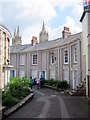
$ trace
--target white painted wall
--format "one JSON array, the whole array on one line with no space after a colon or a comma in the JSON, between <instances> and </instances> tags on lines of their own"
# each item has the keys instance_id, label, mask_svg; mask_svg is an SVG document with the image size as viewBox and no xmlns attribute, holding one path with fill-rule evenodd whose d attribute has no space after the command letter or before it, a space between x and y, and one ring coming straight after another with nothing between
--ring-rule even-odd
<instances>
[{"instance_id":1,"label":"white painted wall","mask_svg":"<svg viewBox=\"0 0 90 120\"><path fill-rule=\"evenodd\" d=\"M10 70L8 70L8 82L10 82Z\"/></svg>"},{"instance_id":2,"label":"white painted wall","mask_svg":"<svg viewBox=\"0 0 90 120\"><path fill-rule=\"evenodd\" d=\"M25 73L23 69L22 68L19 72L19 77L24 77L25 75Z\"/></svg>"},{"instance_id":3,"label":"white painted wall","mask_svg":"<svg viewBox=\"0 0 90 120\"><path fill-rule=\"evenodd\" d=\"M41 76L41 71L39 71L39 79Z\"/></svg>"},{"instance_id":4,"label":"white painted wall","mask_svg":"<svg viewBox=\"0 0 90 120\"><path fill-rule=\"evenodd\" d=\"M7 85L7 84L10 80L10 70L5 70L5 85Z\"/></svg>"},{"instance_id":5,"label":"white painted wall","mask_svg":"<svg viewBox=\"0 0 90 120\"><path fill-rule=\"evenodd\" d=\"M32 77L33 79L38 77L38 73L37 70L32 70Z\"/></svg>"},{"instance_id":6,"label":"white painted wall","mask_svg":"<svg viewBox=\"0 0 90 120\"><path fill-rule=\"evenodd\" d=\"M90 76L90 44L88 47L88 73Z\"/></svg>"},{"instance_id":7,"label":"white painted wall","mask_svg":"<svg viewBox=\"0 0 90 120\"><path fill-rule=\"evenodd\" d=\"M66 80L69 84L69 73L67 69L64 69L63 73L64 75L64 80Z\"/></svg>"},{"instance_id":8,"label":"white painted wall","mask_svg":"<svg viewBox=\"0 0 90 120\"><path fill-rule=\"evenodd\" d=\"M7 70L5 70L5 86L7 83Z\"/></svg>"},{"instance_id":9,"label":"white painted wall","mask_svg":"<svg viewBox=\"0 0 90 120\"><path fill-rule=\"evenodd\" d=\"M55 81L55 70L50 70L50 80L52 77Z\"/></svg>"},{"instance_id":10,"label":"white painted wall","mask_svg":"<svg viewBox=\"0 0 90 120\"><path fill-rule=\"evenodd\" d=\"M20 65L24 65L25 63L25 56L26 55L22 54L20 56Z\"/></svg>"}]
</instances>

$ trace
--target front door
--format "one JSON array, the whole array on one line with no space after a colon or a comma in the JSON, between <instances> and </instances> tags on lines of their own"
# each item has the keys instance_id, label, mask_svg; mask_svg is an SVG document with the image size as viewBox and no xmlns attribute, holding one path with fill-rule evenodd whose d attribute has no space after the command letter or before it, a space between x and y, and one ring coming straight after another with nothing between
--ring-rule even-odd
<instances>
[{"instance_id":1,"label":"front door","mask_svg":"<svg viewBox=\"0 0 90 120\"><path fill-rule=\"evenodd\" d=\"M73 72L73 89L76 89L77 87L77 71L75 69Z\"/></svg>"},{"instance_id":2,"label":"front door","mask_svg":"<svg viewBox=\"0 0 90 120\"><path fill-rule=\"evenodd\" d=\"M45 71L43 71L43 77L45 80Z\"/></svg>"},{"instance_id":3,"label":"front door","mask_svg":"<svg viewBox=\"0 0 90 120\"><path fill-rule=\"evenodd\" d=\"M15 71L14 70L12 71L13 77L15 77Z\"/></svg>"}]
</instances>

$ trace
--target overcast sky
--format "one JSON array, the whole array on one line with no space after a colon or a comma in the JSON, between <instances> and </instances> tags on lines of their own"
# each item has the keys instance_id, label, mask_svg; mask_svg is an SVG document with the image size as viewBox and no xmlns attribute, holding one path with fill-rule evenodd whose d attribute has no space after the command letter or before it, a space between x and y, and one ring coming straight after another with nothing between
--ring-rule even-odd
<instances>
[{"instance_id":1,"label":"overcast sky","mask_svg":"<svg viewBox=\"0 0 90 120\"><path fill-rule=\"evenodd\" d=\"M61 33L63 29L64 25L65 26L69 27L72 34L74 33L81 32L82 30L82 25L79 20L80 20L81 17L83 12L83 5L82 0L0 0L0 23L7 27L11 32L13 37L14 30L19 24L20 28L20 32L22 39L22 43L25 44L30 44L31 42L32 36L35 36L39 38L39 34L42 28L42 24L44 20L45 24L45 27L49 34L49 40L53 40L58 38L61 37Z\"/></svg>"}]
</instances>

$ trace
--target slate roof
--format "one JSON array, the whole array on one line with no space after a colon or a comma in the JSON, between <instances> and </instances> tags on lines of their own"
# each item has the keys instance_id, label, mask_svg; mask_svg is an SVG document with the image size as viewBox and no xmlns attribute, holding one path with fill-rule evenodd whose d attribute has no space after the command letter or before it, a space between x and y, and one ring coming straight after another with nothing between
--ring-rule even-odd
<instances>
[{"instance_id":1,"label":"slate roof","mask_svg":"<svg viewBox=\"0 0 90 120\"><path fill-rule=\"evenodd\" d=\"M26 45L22 45L12 46L10 48L10 52L13 53L17 52L15 53L20 52L24 52L35 51L49 49L57 47L62 46L71 42L72 42L78 38L82 37L81 36L81 32L73 35L71 35L69 36L64 39L62 38L58 38L58 39L45 42L39 43L33 46L30 44Z\"/></svg>"},{"instance_id":2,"label":"slate roof","mask_svg":"<svg viewBox=\"0 0 90 120\"><path fill-rule=\"evenodd\" d=\"M10 53L17 53L24 50L25 49L32 46L30 45L32 44L25 44L27 45L22 45L10 46Z\"/></svg>"}]
</instances>

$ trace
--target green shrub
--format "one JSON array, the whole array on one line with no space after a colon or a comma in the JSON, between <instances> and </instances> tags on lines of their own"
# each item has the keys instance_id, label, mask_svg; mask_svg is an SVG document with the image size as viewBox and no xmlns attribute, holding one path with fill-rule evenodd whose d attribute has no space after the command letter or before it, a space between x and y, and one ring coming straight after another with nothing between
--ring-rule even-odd
<instances>
[{"instance_id":1,"label":"green shrub","mask_svg":"<svg viewBox=\"0 0 90 120\"><path fill-rule=\"evenodd\" d=\"M68 86L67 81L61 81L61 88L66 88L67 90Z\"/></svg>"},{"instance_id":2,"label":"green shrub","mask_svg":"<svg viewBox=\"0 0 90 120\"><path fill-rule=\"evenodd\" d=\"M50 80L44 80L44 84L46 85L50 85Z\"/></svg>"},{"instance_id":3,"label":"green shrub","mask_svg":"<svg viewBox=\"0 0 90 120\"><path fill-rule=\"evenodd\" d=\"M27 86L27 88L30 84L30 79L28 78L23 78L25 77L21 78L16 78L10 77L10 83L17 83L17 81L19 85L19 83L23 85L21 86Z\"/></svg>"},{"instance_id":4,"label":"green shrub","mask_svg":"<svg viewBox=\"0 0 90 120\"><path fill-rule=\"evenodd\" d=\"M2 93L2 97L3 105L6 106L11 106L15 104L22 99L27 95L30 93L30 89L28 88L30 84L30 79L28 78L10 78L10 83L9 83L4 87L4 91Z\"/></svg>"},{"instance_id":5,"label":"green shrub","mask_svg":"<svg viewBox=\"0 0 90 120\"><path fill-rule=\"evenodd\" d=\"M54 87L59 88L66 89L70 86L67 84L67 81L63 81L51 79L49 80L45 80L45 85L53 86Z\"/></svg>"},{"instance_id":6,"label":"green shrub","mask_svg":"<svg viewBox=\"0 0 90 120\"><path fill-rule=\"evenodd\" d=\"M47 85L48 85L48 80L44 80L44 84Z\"/></svg>"},{"instance_id":7,"label":"green shrub","mask_svg":"<svg viewBox=\"0 0 90 120\"><path fill-rule=\"evenodd\" d=\"M49 84L51 87L54 83L54 79L50 79L49 82L50 82Z\"/></svg>"},{"instance_id":8,"label":"green shrub","mask_svg":"<svg viewBox=\"0 0 90 120\"><path fill-rule=\"evenodd\" d=\"M11 106L15 105L18 101L17 99L13 97L9 92L6 97L2 100L2 105L5 106Z\"/></svg>"},{"instance_id":9,"label":"green shrub","mask_svg":"<svg viewBox=\"0 0 90 120\"><path fill-rule=\"evenodd\" d=\"M57 81L56 83L56 87L59 88L61 88L61 81Z\"/></svg>"}]
</instances>

